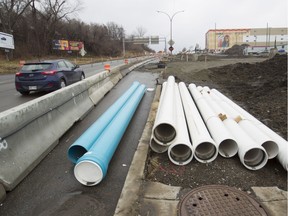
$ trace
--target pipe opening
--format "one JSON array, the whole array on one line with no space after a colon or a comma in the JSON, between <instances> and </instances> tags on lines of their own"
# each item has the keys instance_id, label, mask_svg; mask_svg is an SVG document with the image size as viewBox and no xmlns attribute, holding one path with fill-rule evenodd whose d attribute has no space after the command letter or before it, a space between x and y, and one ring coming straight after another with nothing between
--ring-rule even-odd
<instances>
[{"instance_id":1,"label":"pipe opening","mask_svg":"<svg viewBox=\"0 0 288 216\"><path fill-rule=\"evenodd\" d=\"M92 161L88 160L83 160L76 164L76 165L74 168L74 175L79 182L84 185L89 186L93 186L99 183L100 183L103 178L103 172L100 166L96 163Z\"/></svg>"},{"instance_id":2,"label":"pipe opening","mask_svg":"<svg viewBox=\"0 0 288 216\"><path fill-rule=\"evenodd\" d=\"M238 145L237 144L234 140L230 139L227 139L223 141L219 144L219 154L223 157L229 158L232 157L237 154L238 149Z\"/></svg>"},{"instance_id":3,"label":"pipe opening","mask_svg":"<svg viewBox=\"0 0 288 216\"><path fill-rule=\"evenodd\" d=\"M211 143L207 142L204 142L200 144L196 147L195 152L195 154L199 159L204 160L208 160L210 159L215 155L216 151L216 147Z\"/></svg>"},{"instance_id":4,"label":"pipe opening","mask_svg":"<svg viewBox=\"0 0 288 216\"><path fill-rule=\"evenodd\" d=\"M157 143L154 139L153 137L150 141L150 147L154 152L159 153L163 153L167 151L168 147L169 146L164 146Z\"/></svg>"},{"instance_id":5,"label":"pipe opening","mask_svg":"<svg viewBox=\"0 0 288 216\"><path fill-rule=\"evenodd\" d=\"M266 151L268 155L268 158L271 159L277 156L278 152L279 152L279 148L277 144L278 143L276 143L272 141L266 141L268 142L264 142L262 145L262 146Z\"/></svg>"},{"instance_id":6,"label":"pipe opening","mask_svg":"<svg viewBox=\"0 0 288 216\"><path fill-rule=\"evenodd\" d=\"M165 123L161 124L159 124L154 130L154 135L156 139L163 143L167 143L172 141L176 136L176 132L175 128L172 125Z\"/></svg>"},{"instance_id":7,"label":"pipe opening","mask_svg":"<svg viewBox=\"0 0 288 216\"><path fill-rule=\"evenodd\" d=\"M68 151L68 156L70 160L74 163L77 163L78 159L84 155L87 151L83 146L75 145L73 146L71 146Z\"/></svg>"},{"instance_id":8,"label":"pipe opening","mask_svg":"<svg viewBox=\"0 0 288 216\"><path fill-rule=\"evenodd\" d=\"M189 146L183 144L179 144L172 147L170 153L171 158L175 161L182 163L186 161L191 157L193 152L192 151L190 147L189 149Z\"/></svg>"},{"instance_id":9,"label":"pipe opening","mask_svg":"<svg viewBox=\"0 0 288 216\"><path fill-rule=\"evenodd\" d=\"M265 161L266 155L264 151L261 149L255 148L246 152L244 156L244 163L248 166L255 168L260 165Z\"/></svg>"}]
</instances>

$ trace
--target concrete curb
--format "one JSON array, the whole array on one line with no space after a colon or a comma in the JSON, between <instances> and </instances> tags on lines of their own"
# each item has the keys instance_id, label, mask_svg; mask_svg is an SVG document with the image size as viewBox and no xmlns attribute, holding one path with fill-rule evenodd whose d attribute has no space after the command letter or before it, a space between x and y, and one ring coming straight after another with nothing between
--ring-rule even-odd
<instances>
[{"instance_id":1,"label":"concrete curb","mask_svg":"<svg viewBox=\"0 0 288 216\"><path fill-rule=\"evenodd\" d=\"M157 182L146 182L142 185L144 185L144 190L143 199L141 203L141 207L139 213L141 215L177 215L177 206L179 202L179 195L181 188L182 187L170 186Z\"/></svg>"},{"instance_id":2,"label":"concrete curb","mask_svg":"<svg viewBox=\"0 0 288 216\"><path fill-rule=\"evenodd\" d=\"M135 153L130 167L119 199L116 208L114 215L115 216L137 215L140 200L139 199L140 195L142 192L142 185L144 177L144 170L149 148L149 143L152 129L159 101L161 91L161 87L157 86L155 94L150 111L146 124L139 143L137 149Z\"/></svg>"},{"instance_id":3,"label":"concrete curb","mask_svg":"<svg viewBox=\"0 0 288 216\"><path fill-rule=\"evenodd\" d=\"M128 174L115 210L114 216L139 215L177 215L177 206L179 202L179 194L182 187L175 187L156 182L144 182L144 171L149 149L149 145L152 129L157 111L161 92L161 86L157 86L155 95L151 107L148 119L146 124L129 170Z\"/></svg>"},{"instance_id":4,"label":"concrete curb","mask_svg":"<svg viewBox=\"0 0 288 216\"><path fill-rule=\"evenodd\" d=\"M287 191L282 190L277 187L252 187L252 189L260 203L269 211L270 216L286 216L287 214Z\"/></svg>"}]
</instances>

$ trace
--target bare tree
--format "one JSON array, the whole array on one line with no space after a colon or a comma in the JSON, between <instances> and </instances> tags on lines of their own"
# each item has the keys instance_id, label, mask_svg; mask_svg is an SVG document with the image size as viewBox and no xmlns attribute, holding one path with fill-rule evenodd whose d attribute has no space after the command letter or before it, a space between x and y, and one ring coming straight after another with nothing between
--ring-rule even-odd
<instances>
[{"instance_id":1,"label":"bare tree","mask_svg":"<svg viewBox=\"0 0 288 216\"><path fill-rule=\"evenodd\" d=\"M105 24L88 24L76 19L74 15L81 9L81 0L0 0L0 31L11 33L13 32L15 47L14 53L16 57L31 55L40 57L52 53L56 54L60 52L54 52L52 48L52 40L56 39L75 40L84 42L86 50L90 53L96 55L105 55L116 56L121 54L123 45L122 40L126 32L123 27L113 22ZM147 47L139 45L127 44L127 50L137 53L147 49ZM137 36L144 36L146 30L142 27L137 27Z\"/></svg>"},{"instance_id":2,"label":"bare tree","mask_svg":"<svg viewBox=\"0 0 288 216\"><path fill-rule=\"evenodd\" d=\"M144 35L145 35L147 31L144 27L140 26L139 25L136 29L136 33L134 35L138 37L144 37Z\"/></svg>"},{"instance_id":3,"label":"bare tree","mask_svg":"<svg viewBox=\"0 0 288 216\"><path fill-rule=\"evenodd\" d=\"M13 31L13 29L17 22L21 17L21 15L22 15L33 0L1 0L0 3L0 26L2 30L8 33L12 33Z\"/></svg>"},{"instance_id":4,"label":"bare tree","mask_svg":"<svg viewBox=\"0 0 288 216\"><path fill-rule=\"evenodd\" d=\"M32 16L32 28L34 32L35 39L37 51L37 55L41 56L43 52L45 53L49 51L51 48L52 41L57 34L57 30L61 22L64 18L69 19L69 15L74 13L81 9L81 0L73 0L74 4L71 4L72 0L42 0L38 3L36 0L32 0L31 4Z\"/></svg>"},{"instance_id":5,"label":"bare tree","mask_svg":"<svg viewBox=\"0 0 288 216\"><path fill-rule=\"evenodd\" d=\"M113 22L108 22L106 26L107 26L109 37L114 40L121 40L123 38L124 34L124 30L122 26L120 26Z\"/></svg>"}]
</instances>

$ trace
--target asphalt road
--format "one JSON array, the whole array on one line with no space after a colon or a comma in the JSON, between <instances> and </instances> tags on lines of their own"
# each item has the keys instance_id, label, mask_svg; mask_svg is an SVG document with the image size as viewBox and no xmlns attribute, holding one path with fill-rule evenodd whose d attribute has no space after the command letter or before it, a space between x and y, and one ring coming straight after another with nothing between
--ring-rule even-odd
<instances>
[{"instance_id":1,"label":"asphalt road","mask_svg":"<svg viewBox=\"0 0 288 216\"><path fill-rule=\"evenodd\" d=\"M64 134L59 143L37 167L11 192L7 193L7 196L4 202L0 204L0 215L3 216L41 216L51 215L72 216L84 216L89 215L98 216L108 216L113 215L128 171L148 116L150 108L155 92L150 90L146 92L119 145L109 165L108 172L106 176L100 184L92 187L82 186L75 178L73 172L74 165L67 159L67 150L69 147L109 106L129 88L134 81L138 81L146 85L147 88L155 88L158 74L154 73L141 72L133 71L120 81L83 120L75 124L69 131Z\"/></svg>"},{"instance_id":2,"label":"asphalt road","mask_svg":"<svg viewBox=\"0 0 288 216\"><path fill-rule=\"evenodd\" d=\"M11 108L26 102L47 94L48 93L32 93L26 96L22 96L19 92L16 91L14 82L15 76L14 74L11 74L7 75L0 75L0 112L4 111ZM89 77L94 75L104 70L104 65L109 63L111 68L115 67L124 63L123 60L115 60L113 61L105 62L90 64L85 65L81 65L85 73L86 77ZM134 59L129 59L129 63L130 62L136 61L136 58L132 58Z\"/></svg>"}]
</instances>

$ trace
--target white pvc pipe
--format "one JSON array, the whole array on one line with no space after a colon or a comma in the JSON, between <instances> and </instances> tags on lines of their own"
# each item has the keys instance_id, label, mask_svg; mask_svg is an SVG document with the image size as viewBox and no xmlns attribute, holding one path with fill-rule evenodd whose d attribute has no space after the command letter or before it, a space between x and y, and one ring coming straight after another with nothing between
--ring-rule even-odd
<instances>
[{"instance_id":1,"label":"white pvc pipe","mask_svg":"<svg viewBox=\"0 0 288 216\"><path fill-rule=\"evenodd\" d=\"M169 146L160 145L160 144L156 142L153 135L152 135L150 140L150 144L149 145L152 150L157 153L163 153L167 151Z\"/></svg>"},{"instance_id":2,"label":"white pvc pipe","mask_svg":"<svg viewBox=\"0 0 288 216\"><path fill-rule=\"evenodd\" d=\"M154 124L152 131L152 133L156 142L161 145L170 145L173 140L175 139L176 135L176 119L174 114L175 112L175 101L174 97L175 79L173 76L169 76L167 81L166 88L162 90L161 94L158 108Z\"/></svg>"},{"instance_id":3,"label":"white pvc pipe","mask_svg":"<svg viewBox=\"0 0 288 216\"><path fill-rule=\"evenodd\" d=\"M202 163L206 163L211 162L216 159L218 152L217 146L211 137L207 129L191 96L188 90L183 82L179 83L179 88L182 101L189 131L194 151L194 155L197 161Z\"/></svg>"},{"instance_id":4,"label":"white pvc pipe","mask_svg":"<svg viewBox=\"0 0 288 216\"><path fill-rule=\"evenodd\" d=\"M236 139L239 146L238 151L238 155L242 164L248 169L253 170L258 170L264 167L266 164L268 160L268 156L265 150L262 146L260 146L242 129L234 120L227 118L228 119L224 120L226 122L226 126L228 129Z\"/></svg>"},{"instance_id":5,"label":"white pvc pipe","mask_svg":"<svg viewBox=\"0 0 288 216\"><path fill-rule=\"evenodd\" d=\"M238 105L234 102L215 89L210 90L216 94L228 103L242 115L245 119L249 120L254 123L257 127L270 137L272 140L278 144L279 151L277 157L277 158L287 172L288 170L288 142L283 138L272 130L257 119L252 115Z\"/></svg>"},{"instance_id":6,"label":"white pvc pipe","mask_svg":"<svg viewBox=\"0 0 288 216\"><path fill-rule=\"evenodd\" d=\"M227 111L222 107L223 103L214 103L217 105L213 106L213 108L217 112L222 114L224 116L225 114L227 118L223 118L223 122L232 135L234 136L237 142L238 146L238 155L242 164L248 169L253 170L257 170L263 168L266 164L268 160L268 156L265 149L260 145L255 142L238 124L235 120L231 118L227 115Z\"/></svg>"},{"instance_id":7,"label":"white pvc pipe","mask_svg":"<svg viewBox=\"0 0 288 216\"><path fill-rule=\"evenodd\" d=\"M278 160L286 171L288 171L288 142L283 138L268 127L262 123L260 124L255 125L266 134L273 140L278 144L279 151L277 157Z\"/></svg>"},{"instance_id":8,"label":"white pvc pipe","mask_svg":"<svg viewBox=\"0 0 288 216\"><path fill-rule=\"evenodd\" d=\"M171 144L168 149L168 156L171 162L177 165L185 165L189 163L193 158L193 155L194 151L192 146L190 142L189 135L186 122L184 113L181 99L179 89L177 84L175 84L175 97L176 113L175 113L177 120L177 132L178 130L176 137Z\"/></svg>"},{"instance_id":9,"label":"white pvc pipe","mask_svg":"<svg viewBox=\"0 0 288 216\"><path fill-rule=\"evenodd\" d=\"M202 91L203 98L199 100L196 102L198 106L203 118L212 137L218 146L219 154L223 157L229 158L234 156L237 154L238 150L238 145L235 139L225 126L223 122L218 116L219 113L216 112L211 108L217 106L214 101L210 100L209 101L209 96L207 92L206 91ZM199 90L198 86L197 89Z\"/></svg>"},{"instance_id":10,"label":"white pvc pipe","mask_svg":"<svg viewBox=\"0 0 288 216\"><path fill-rule=\"evenodd\" d=\"M168 149L168 145L165 145L165 146L156 142L154 137L152 133L149 145L152 150L157 153L163 153L167 151ZM161 94L159 100L159 104L161 100L162 101L163 101L164 91L165 93L167 82L164 82L162 85L162 89ZM155 120L157 118L156 116ZM159 108L159 105L158 106Z\"/></svg>"},{"instance_id":11,"label":"white pvc pipe","mask_svg":"<svg viewBox=\"0 0 288 216\"><path fill-rule=\"evenodd\" d=\"M266 151L268 155L268 159L271 159L277 156L279 149L277 143L275 142L252 122L249 120L245 119L245 117L243 116L227 102L226 101L221 99L221 96L212 92L211 91L210 95L217 100L221 100L224 108L228 113L228 115L229 115L236 120L241 128L250 136L255 140L257 144L261 145Z\"/></svg>"},{"instance_id":12,"label":"white pvc pipe","mask_svg":"<svg viewBox=\"0 0 288 216\"><path fill-rule=\"evenodd\" d=\"M245 132L251 136L255 141L265 149L268 155L268 159L270 159L274 158L278 155L279 151L279 148L277 143L270 137L261 130L254 124L251 121L247 120L242 120L237 124L239 124L241 128L245 130Z\"/></svg>"}]
</instances>

